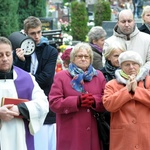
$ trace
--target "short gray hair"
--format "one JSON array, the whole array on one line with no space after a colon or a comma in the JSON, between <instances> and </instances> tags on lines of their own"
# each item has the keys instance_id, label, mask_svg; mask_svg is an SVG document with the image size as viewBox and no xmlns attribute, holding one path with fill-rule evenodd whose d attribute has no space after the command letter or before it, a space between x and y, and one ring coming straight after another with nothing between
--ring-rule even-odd
<instances>
[{"instance_id":1,"label":"short gray hair","mask_svg":"<svg viewBox=\"0 0 150 150\"><path fill-rule=\"evenodd\" d=\"M12 46L11 42L8 38L1 36L0 39L0 44L5 44L10 45L11 49L12 47Z\"/></svg>"},{"instance_id":2,"label":"short gray hair","mask_svg":"<svg viewBox=\"0 0 150 150\"><path fill-rule=\"evenodd\" d=\"M103 27L99 26L94 26L96 27L92 27L89 32L88 35L88 39L90 43L93 43L93 40L97 41L102 38L105 38L107 34L105 30L104 31Z\"/></svg>"},{"instance_id":3,"label":"short gray hair","mask_svg":"<svg viewBox=\"0 0 150 150\"><path fill-rule=\"evenodd\" d=\"M82 42L80 42L76 44L72 50L70 54L70 62L73 62L75 58L75 57L79 50L81 50L85 49L89 55L91 60L91 65L93 61L93 52L90 45L88 43Z\"/></svg>"}]
</instances>

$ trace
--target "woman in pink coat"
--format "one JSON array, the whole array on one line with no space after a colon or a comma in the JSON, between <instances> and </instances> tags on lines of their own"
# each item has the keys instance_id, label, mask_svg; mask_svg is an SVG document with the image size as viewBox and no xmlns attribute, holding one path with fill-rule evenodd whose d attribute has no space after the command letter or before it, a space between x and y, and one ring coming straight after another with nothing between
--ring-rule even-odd
<instances>
[{"instance_id":1,"label":"woman in pink coat","mask_svg":"<svg viewBox=\"0 0 150 150\"><path fill-rule=\"evenodd\" d=\"M105 110L102 103L102 97L104 89L105 83L105 79L103 75L100 71L94 69L91 64L93 59L93 54L90 46L86 43L78 43L71 52L70 57L70 62L68 70L64 70L59 72L55 75L54 82L51 89L49 96L49 101L51 110L56 113L57 135L57 150L102 150L98 135L97 124L96 120L93 115L92 109L100 112Z\"/></svg>"},{"instance_id":2,"label":"woman in pink coat","mask_svg":"<svg viewBox=\"0 0 150 150\"><path fill-rule=\"evenodd\" d=\"M106 85L103 98L103 103L106 109L111 112L110 135L110 150L136 150L134 149L142 150L146 150L150 149L150 141L149 143L150 135L150 77L146 75L148 75L148 71L144 71L141 67L143 63L141 56L137 53L133 51L128 51L121 53L118 59L121 69L116 71L116 79L109 81Z\"/></svg>"}]
</instances>

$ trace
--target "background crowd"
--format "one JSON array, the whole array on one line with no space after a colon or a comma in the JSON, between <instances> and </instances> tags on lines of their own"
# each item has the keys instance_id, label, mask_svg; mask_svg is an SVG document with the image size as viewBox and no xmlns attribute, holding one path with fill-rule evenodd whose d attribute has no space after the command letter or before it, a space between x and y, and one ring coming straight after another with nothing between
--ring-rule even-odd
<instances>
[{"instance_id":1,"label":"background crowd","mask_svg":"<svg viewBox=\"0 0 150 150\"><path fill-rule=\"evenodd\" d=\"M40 20L34 16L30 16L24 20L24 35L32 38L35 42L36 46L34 51L31 55L26 56L20 47L14 50L9 39L0 36L0 85L0 94L2 102L2 97L11 98L11 102L0 107L0 120L1 127L0 134L1 140L0 149L3 150L60 150L114 150L127 149L131 150L137 148L147 150L150 146L148 139L150 137L149 128L150 95L149 91L150 85L149 75L150 65L150 6L146 6L141 13L143 24L140 28L137 27L134 19L135 13L134 9L128 9L130 5L126 3L127 8L122 10L118 15L118 20L113 30L113 35L106 39L107 33L101 26L94 26L88 33L88 42L80 42L72 47L67 48L64 52L59 54L56 48L50 46L48 39L42 36L42 24ZM97 122L93 114L94 110L99 113L104 113L106 121L110 126L110 142L105 145L101 140L98 134ZM61 70L56 72L56 64L59 57L63 66ZM19 100L24 99L29 101L16 104L11 103L15 99ZM10 134L14 137L10 143L9 138ZM136 5L137 11L138 13L138 5Z\"/></svg>"}]
</instances>

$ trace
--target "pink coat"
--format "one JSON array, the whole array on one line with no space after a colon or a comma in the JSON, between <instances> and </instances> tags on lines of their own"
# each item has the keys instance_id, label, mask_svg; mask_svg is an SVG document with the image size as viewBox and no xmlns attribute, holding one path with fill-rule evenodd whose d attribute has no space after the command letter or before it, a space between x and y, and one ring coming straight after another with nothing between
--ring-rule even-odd
<instances>
[{"instance_id":1,"label":"pink coat","mask_svg":"<svg viewBox=\"0 0 150 150\"><path fill-rule=\"evenodd\" d=\"M122 84L118 84L116 80L112 80L106 84L106 86L104 92L103 103L106 109L111 112L111 119L110 140L110 150L137 150L135 149L142 150L149 150L150 148L150 95L150 77L146 77L146 88L144 88L143 80L139 82L135 92L136 93L132 94L128 92L126 87Z\"/></svg>"},{"instance_id":2,"label":"pink coat","mask_svg":"<svg viewBox=\"0 0 150 150\"><path fill-rule=\"evenodd\" d=\"M69 71L61 71L56 74L54 80L49 96L49 101L51 110L56 113L57 135L57 150L101 150L98 135L97 126L96 121L92 114L91 109L87 108L82 108L77 106L77 101L78 97L81 93L76 91L72 88L70 83L72 79L72 78L68 72ZM86 91L93 94L94 98L95 98L96 106L95 110L99 111L103 111L104 109L102 102L102 97L105 84L105 79L103 75L100 71L98 71L99 73L97 77L96 76L89 82L85 82L84 86Z\"/></svg>"}]
</instances>

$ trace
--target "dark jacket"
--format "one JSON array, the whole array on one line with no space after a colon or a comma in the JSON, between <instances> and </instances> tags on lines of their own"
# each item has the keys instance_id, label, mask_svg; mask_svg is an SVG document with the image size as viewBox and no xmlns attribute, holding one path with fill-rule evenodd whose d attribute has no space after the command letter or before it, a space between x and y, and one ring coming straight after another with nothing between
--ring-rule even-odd
<instances>
[{"instance_id":1,"label":"dark jacket","mask_svg":"<svg viewBox=\"0 0 150 150\"><path fill-rule=\"evenodd\" d=\"M53 82L53 78L55 73L55 69L58 53L57 49L56 49L48 44L44 42L43 43L36 47L35 51L38 61L38 65L37 70L34 76L37 82L46 95L47 97L49 93L51 86ZM19 67L28 72L30 72L31 56L25 56L26 60L27 61L23 61L19 60L17 56L16 55L15 50L13 54L14 56L14 65L18 66ZM56 117L54 113L50 111L49 112L45 120L44 124L51 124L56 122Z\"/></svg>"},{"instance_id":2,"label":"dark jacket","mask_svg":"<svg viewBox=\"0 0 150 150\"><path fill-rule=\"evenodd\" d=\"M105 77L107 82L113 79L113 77L106 71L105 67L101 68L100 70L103 74Z\"/></svg>"},{"instance_id":3,"label":"dark jacket","mask_svg":"<svg viewBox=\"0 0 150 150\"><path fill-rule=\"evenodd\" d=\"M110 61L106 60L105 65L104 67L99 70L103 73L103 74L107 82L111 80L116 78L115 75L115 71L119 68L112 66L112 65Z\"/></svg>"},{"instance_id":4,"label":"dark jacket","mask_svg":"<svg viewBox=\"0 0 150 150\"><path fill-rule=\"evenodd\" d=\"M110 61L106 60L105 65L104 67L99 70L103 73L103 74L107 82L109 82L111 80L116 78L115 75L115 71L119 68L117 68L113 66L112 65ZM104 114L106 122L110 125L110 112L106 111ZM109 144L104 144L103 147L104 150L109 150Z\"/></svg>"},{"instance_id":5,"label":"dark jacket","mask_svg":"<svg viewBox=\"0 0 150 150\"><path fill-rule=\"evenodd\" d=\"M102 60L102 52L101 52L97 49L95 49L97 48L93 46L95 45L90 44L91 47L93 52L93 61L92 66L96 69L98 70L103 67Z\"/></svg>"},{"instance_id":6,"label":"dark jacket","mask_svg":"<svg viewBox=\"0 0 150 150\"><path fill-rule=\"evenodd\" d=\"M147 28L145 24L143 24L139 29L140 31L145 33L150 34L150 30Z\"/></svg>"}]
</instances>

